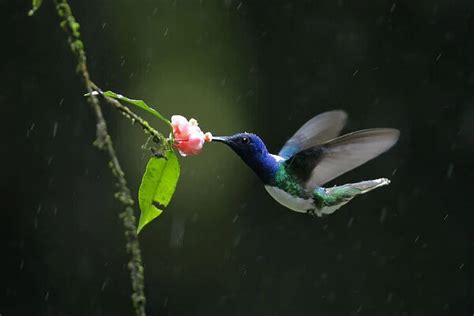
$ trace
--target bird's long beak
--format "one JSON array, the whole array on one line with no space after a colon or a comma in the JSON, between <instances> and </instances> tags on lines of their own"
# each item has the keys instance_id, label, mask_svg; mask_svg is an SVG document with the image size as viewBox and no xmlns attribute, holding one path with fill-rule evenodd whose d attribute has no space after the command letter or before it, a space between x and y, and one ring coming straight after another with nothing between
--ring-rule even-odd
<instances>
[{"instance_id":1,"label":"bird's long beak","mask_svg":"<svg viewBox=\"0 0 474 316\"><path fill-rule=\"evenodd\" d=\"M213 136L212 139L212 141L227 143L227 141L229 137L227 136Z\"/></svg>"}]
</instances>

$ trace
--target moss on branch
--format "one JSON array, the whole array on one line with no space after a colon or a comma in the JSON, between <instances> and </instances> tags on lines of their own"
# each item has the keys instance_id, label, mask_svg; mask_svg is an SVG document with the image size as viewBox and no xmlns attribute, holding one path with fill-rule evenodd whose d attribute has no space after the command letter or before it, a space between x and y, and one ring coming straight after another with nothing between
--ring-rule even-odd
<instances>
[{"instance_id":1,"label":"moss on branch","mask_svg":"<svg viewBox=\"0 0 474 316\"><path fill-rule=\"evenodd\" d=\"M56 11L60 19L60 26L66 33L69 46L77 61L77 66L76 70L83 80L86 89L89 94L88 100L91 105L96 117L97 138L95 142L97 146L108 154L110 160L109 165L117 182L118 191L115 196L124 209L119 215L123 222L126 241L126 250L131 256L128 265L130 273L132 285L132 293L131 297L136 316L145 316L144 273L140 247L136 232L137 230L136 220L133 209L134 201L131 196L124 173L122 169L110 136L107 129L107 125L103 115L99 99L92 92L97 88L92 82L88 71L86 55L84 45L80 37L80 26L73 15L71 8L66 0L55 0ZM117 101L109 98L104 99L110 104L133 120L139 122L143 128L153 136L158 141L162 140L163 136L149 126L147 122Z\"/></svg>"}]
</instances>

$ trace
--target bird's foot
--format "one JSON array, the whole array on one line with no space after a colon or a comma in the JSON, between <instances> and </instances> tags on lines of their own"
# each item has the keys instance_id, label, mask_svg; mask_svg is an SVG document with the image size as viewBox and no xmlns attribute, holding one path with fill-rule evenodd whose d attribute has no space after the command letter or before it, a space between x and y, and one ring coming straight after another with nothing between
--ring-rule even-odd
<instances>
[{"instance_id":1,"label":"bird's foot","mask_svg":"<svg viewBox=\"0 0 474 316\"><path fill-rule=\"evenodd\" d=\"M315 209L310 209L306 211L306 215L307 214L311 216L316 218L317 217L321 217L321 214L317 209L313 208Z\"/></svg>"}]
</instances>

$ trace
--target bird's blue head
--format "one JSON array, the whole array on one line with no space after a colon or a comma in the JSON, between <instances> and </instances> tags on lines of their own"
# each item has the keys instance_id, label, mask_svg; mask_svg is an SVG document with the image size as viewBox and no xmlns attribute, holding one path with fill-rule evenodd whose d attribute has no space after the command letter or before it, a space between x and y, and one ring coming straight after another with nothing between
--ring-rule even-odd
<instances>
[{"instance_id":1,"label":"bird's blue head","mask_svg":"<svg viewBox=\"0 0 474 316\"><path fill-rule=\"evenodd\" d=\"M274 157L268 151L262 139L255 134L247 133L239 133L231 136L217 137L212 138L213 141L222 142L228 145L264 182L269 182L273 177L278 167L278 163Z\"/></svg>"}]
</instances>

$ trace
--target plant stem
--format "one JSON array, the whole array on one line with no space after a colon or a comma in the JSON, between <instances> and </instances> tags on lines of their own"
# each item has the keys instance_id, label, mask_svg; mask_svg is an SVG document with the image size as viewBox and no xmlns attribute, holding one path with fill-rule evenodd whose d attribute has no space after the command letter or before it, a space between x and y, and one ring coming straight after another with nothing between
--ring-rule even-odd
<instances>
[{"instance_id":1,"label":"plant stem","mask_svg":"<svg viewBox=\"0 0 474 316\"><path fill-rule=\"evenodd\" d=\"M88 100L92 107L96 117L97 134L96 145L107 153L110 160L109 165L117 181L118 191L115 196L122 204L124 209L119 215L123 222L126 240L126 250L131 256L128 266L130 272L132 284L132 293L131 297L136 316L145 316L144 271L142 263L141 252L138 239L136 234L137 228L133 208L134 202L132 198L126 181L125 176L118 159L104 119L100 104L98 98L91 93L96 87L92 82L87 68L86 57L84 46L80 38L79 25L76 21L67 0L55 0L56 7L56 11L61 20L60 24L63 29L68 35L68 42L72 51L77 59L77 71L83 80L87 91L89 93ZM127 115L141 124L143 128L160 141L164 137L149 126L147 122L117 101L106 98L107 102L110 103Z\"/></svg>"},{"instance_id":2,"label":"plant stem","mask_svg":"<svg viewBox=\"0 0 474 316\"><path fill-rule=\"evenodd\" d=\"M113 98L103 95L101 90L98 86L91 82L91 85L94 90L99 92L99 93L105 100L108 104L112 106L119 111L126 117L130 119L133 123L138 122L136 123L140 124L144 131L152 136L155 142L166 146L167 142L166 138L159 132L149 125L149 123L140 116L134 112L129 108L121 103L117 100Z\"/></svg>"}]
</instances>

